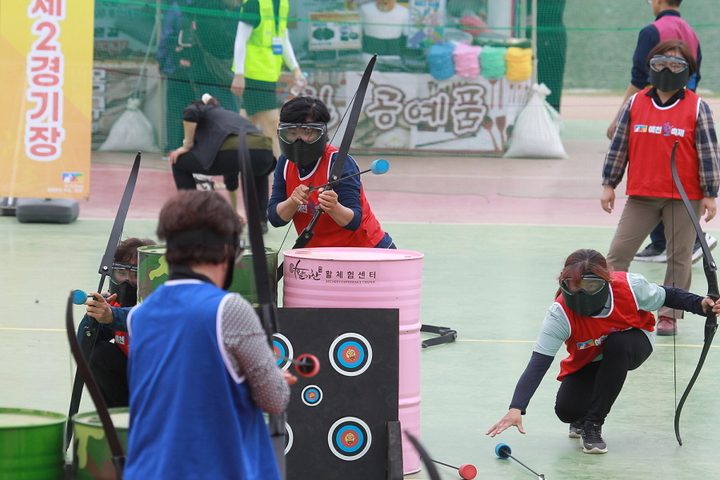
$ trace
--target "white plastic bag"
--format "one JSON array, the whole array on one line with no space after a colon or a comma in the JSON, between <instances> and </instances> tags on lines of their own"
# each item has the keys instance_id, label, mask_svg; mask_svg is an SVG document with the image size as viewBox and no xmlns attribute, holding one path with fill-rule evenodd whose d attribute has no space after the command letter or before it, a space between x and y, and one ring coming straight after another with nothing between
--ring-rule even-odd
<instances>
[{"instance_id":1,"label":"white plastic bag","mask_svg":"<svg viewBox=\"0 0 720 480\"><path fill-rule=\"evenodd\" d=\"M502 157L521 157L568 158L560 137L560 131L562 127L562 121L559 114L545 99L551 92L545 84L534 84L531 88L530 98L516 118L509 147Z\"/></svg>"},{"instance_id":2,"label":"white plastic bag","mask_svg":"<svg viewBox=\"0 0 720 480\"><path fill-rule=\"evenodd\" d=\"M103 151L128 151L159 152L160 150L156 144L154 132L152 125L139 108L141 103L140 99L134 98L128 99L126 109L113 125L110 130L108 137L98 150Z\"/></svg>"}]
</instances>

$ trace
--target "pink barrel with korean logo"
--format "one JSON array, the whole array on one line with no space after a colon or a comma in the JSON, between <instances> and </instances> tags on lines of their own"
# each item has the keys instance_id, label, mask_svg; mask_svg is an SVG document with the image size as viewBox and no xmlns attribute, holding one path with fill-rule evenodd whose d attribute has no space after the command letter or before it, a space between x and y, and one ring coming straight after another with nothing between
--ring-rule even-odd
<instances>
[{"instance_id":1,"label":"pink barrel with korean logo","mask_svg":"<svg viewBox=\"0 0 720 480\"><path fill-rule=\"evenodd\" d=\"M420 438L420 354L421 350L420 329L420 307L423 254L415 251L387 249L327 247L288 250L284 252L283 307L333 308L394 308L399 310L399 383L398 414L402 429ZM403 473L407 475L420 471L420 458L410 442L403 438ZM304 281L305 276L295 274L298 268L311 272L318 278L314 281Z\"/></svg>"}]
</instances>

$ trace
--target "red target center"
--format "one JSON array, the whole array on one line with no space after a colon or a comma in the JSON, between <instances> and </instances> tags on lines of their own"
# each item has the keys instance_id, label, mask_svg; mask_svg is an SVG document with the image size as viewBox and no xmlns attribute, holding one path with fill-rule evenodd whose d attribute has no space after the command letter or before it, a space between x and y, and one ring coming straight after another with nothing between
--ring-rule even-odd
<instances>
[{"instance_id":1,"label":"red target center","mask_svg":"<svg viewBox=\"0 0 720 480\"><path fill-rule=\"evenodd\" d=\"M346 362L350 363L354 363L358 361L359 360L359 356L355 347L351 346L347 346L342 352L342 355Z\"/></svg>"},{"instance_id":2,"label":"red target center","mask_svg":"<svg viewBox=\"0 0 720 480\"><path fill-rule=\"evenodd\" d=\"M342 442L346 447L353 447L357 440L356 433L351 430L349 430L344 432L341 436Z\"/></svg>"}]
</instances>

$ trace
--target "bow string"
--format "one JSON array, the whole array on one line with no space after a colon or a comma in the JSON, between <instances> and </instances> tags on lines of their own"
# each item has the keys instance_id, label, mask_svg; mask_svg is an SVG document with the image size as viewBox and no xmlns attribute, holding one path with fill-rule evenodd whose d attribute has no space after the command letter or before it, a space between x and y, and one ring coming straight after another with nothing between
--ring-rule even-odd
<instances>
[{"instance_id":1,"label":"bow string","mask_svg":"<svg viewBox=\"0 0 720 480\"><path fill-rule=\"evenodd\" d=\"M720 292L718 288L717 267L700 225L698 218L683 187L677 171L675 155L678 144L677 140L673 147L670 161L673 180L685 207L691 219L701 245L703 256L703 267L708 286L707 295L714 301L720 300ZM685 402L701 371L718 327L717 318L711 308L706 314L704 330L704 345L694 372L676 408L674 419L674 430L679 445L683 444L679 429L680 416Z\"/></svg>"}]
</instances>

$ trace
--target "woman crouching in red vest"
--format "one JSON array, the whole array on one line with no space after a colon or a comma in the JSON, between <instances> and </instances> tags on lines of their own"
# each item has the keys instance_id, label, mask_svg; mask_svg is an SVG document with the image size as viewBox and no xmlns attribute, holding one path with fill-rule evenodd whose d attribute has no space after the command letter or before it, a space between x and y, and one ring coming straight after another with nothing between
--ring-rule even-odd
<instances>
[{"instance_id":1,"label":"woman crouching in red vest","mask_svg":"<svg viewBox=\"0 0 720 480\"><path fill-rule=\"evenodd\" d=\"M717 305L708 297L704 298L679 288L662 286L649 282L639 274L612 271L604 257L594 249L580 249L569 256L558 278L559 286L554 303L548 309L530 360L515 389L508 413L488 431L487 435L496 436L514 424L523 435L522 417L532 397L562 344L566 346L568 356L561 361L558 379L561 383L556 400L555 413L562 422L570 424L569 437L578 438L585 453L607 453L607 446L601 435L602 425L624 384L628 372L639 367L652 353L655 336L655 320L652 311L664 306L705 316L705 310L711 309L717 316L720 312L720 301Z\"/></svg>"}]
</instances>

